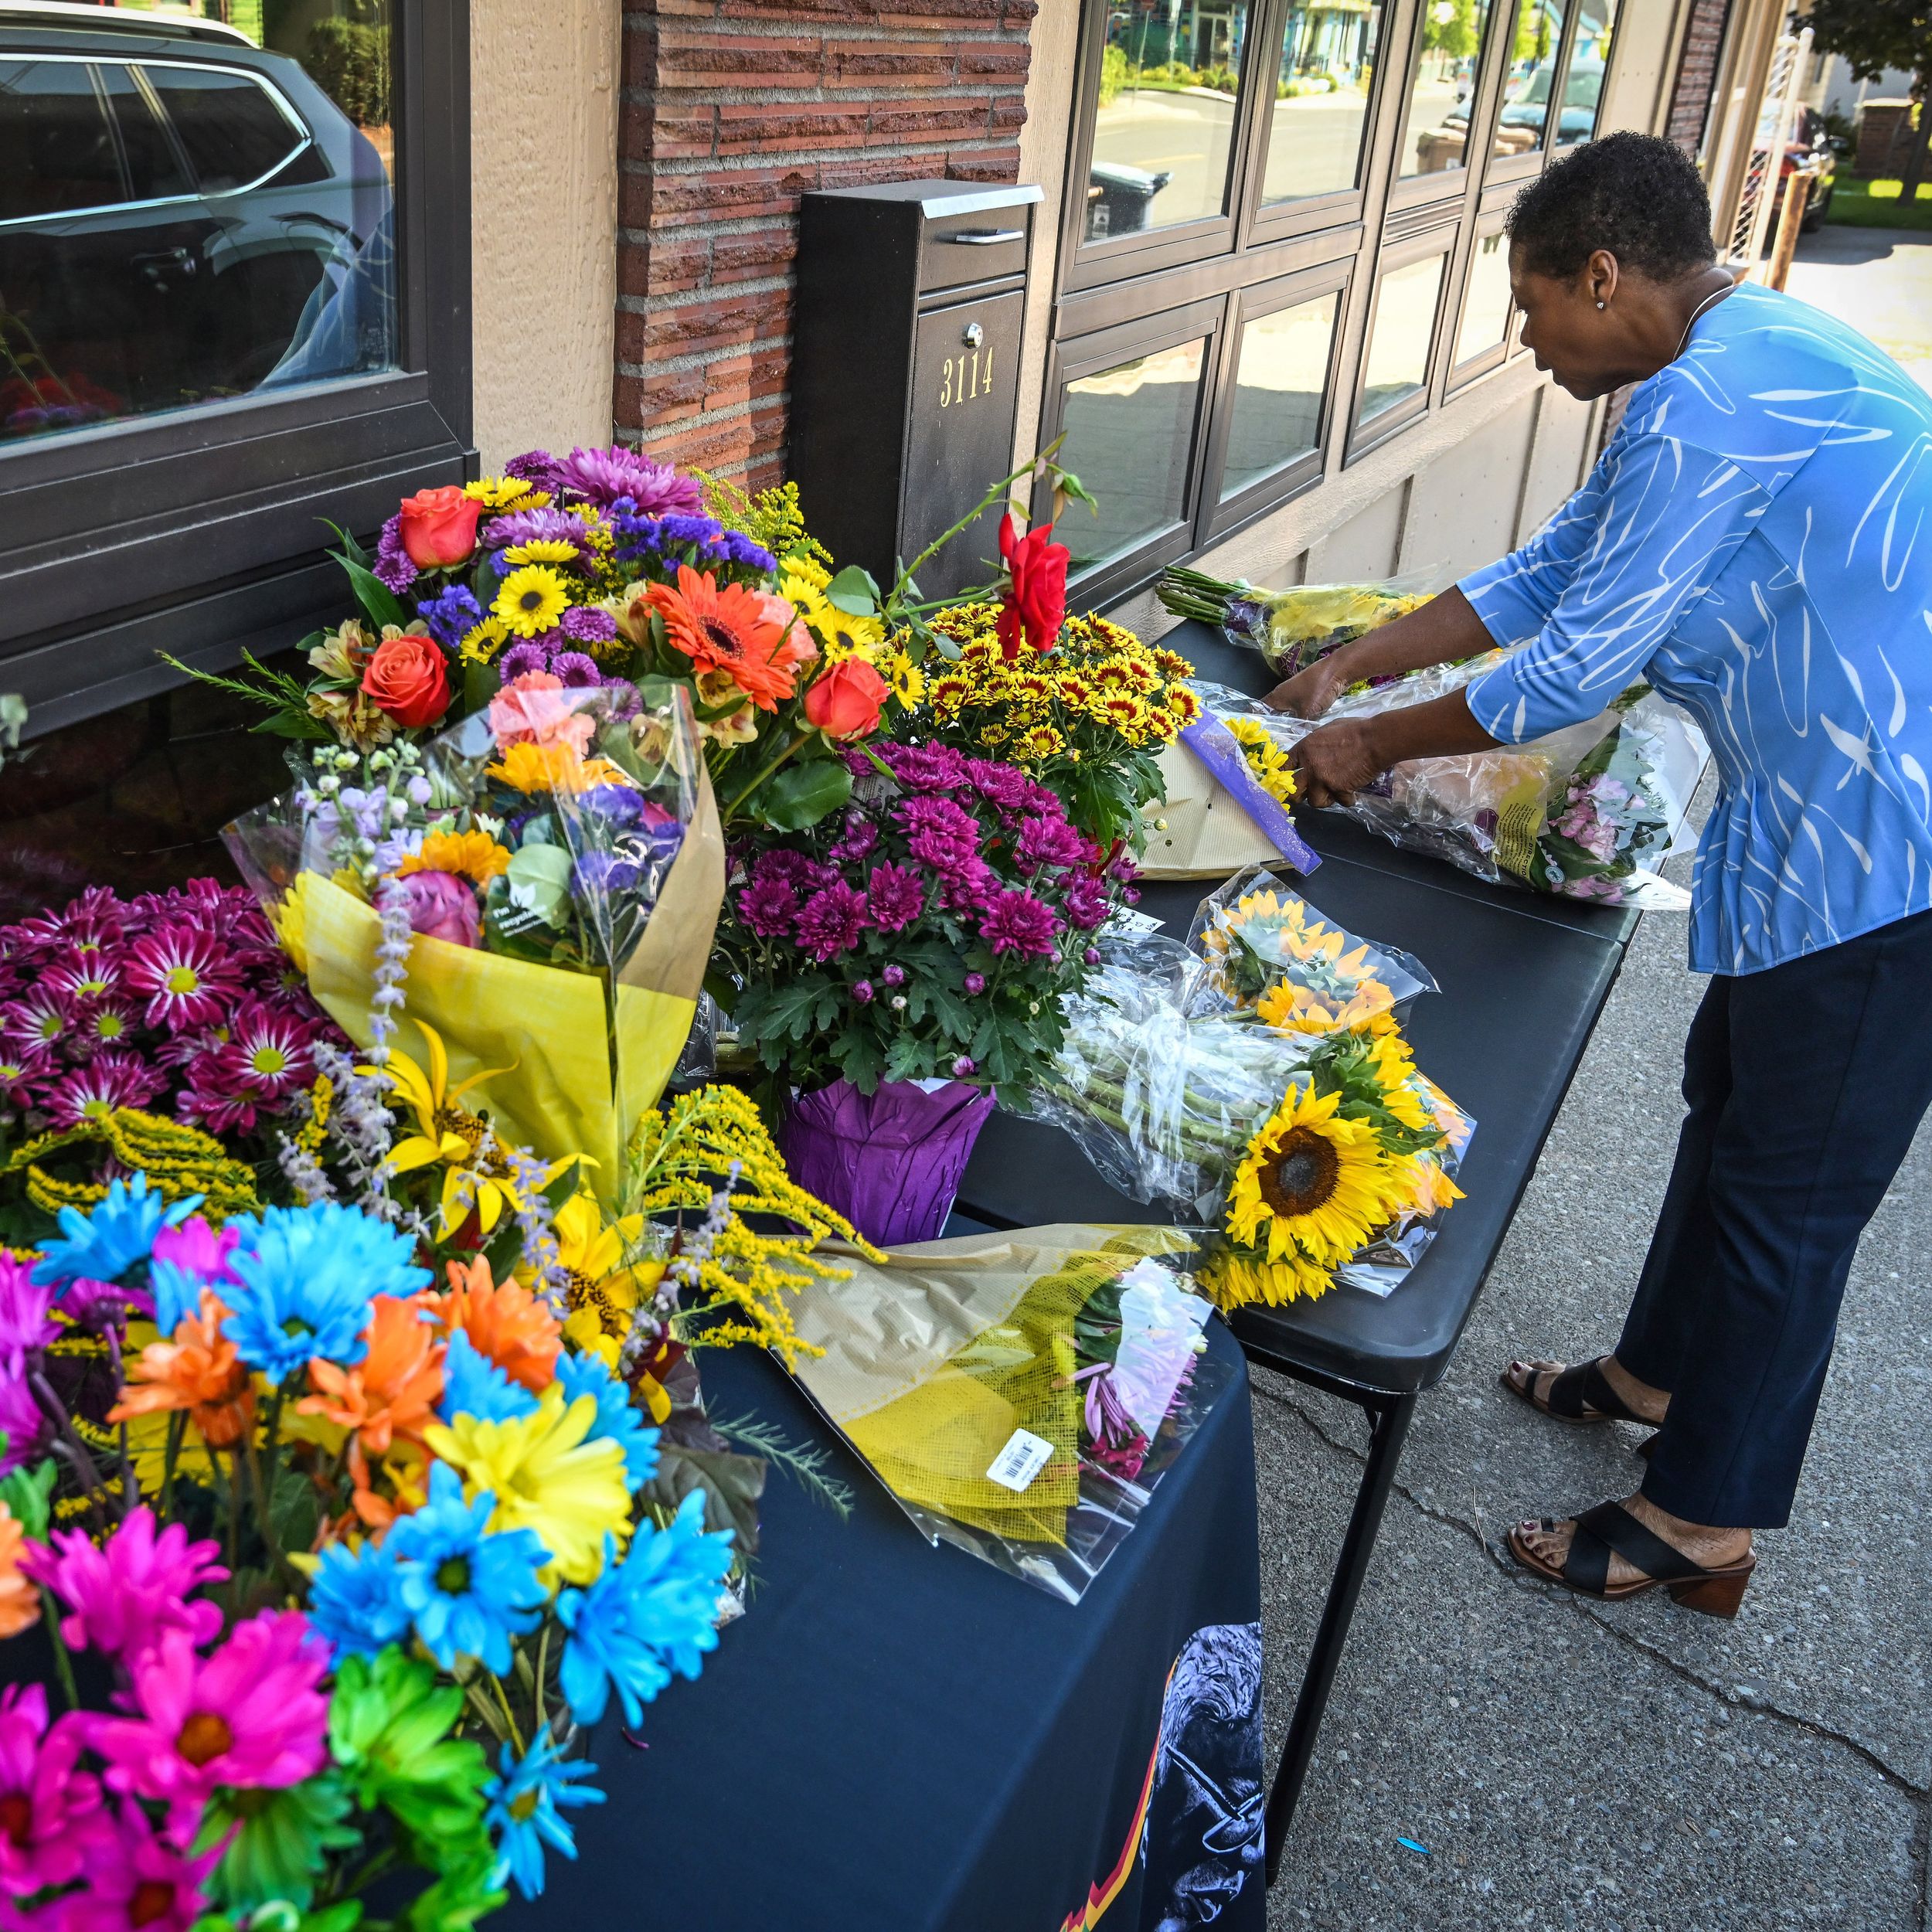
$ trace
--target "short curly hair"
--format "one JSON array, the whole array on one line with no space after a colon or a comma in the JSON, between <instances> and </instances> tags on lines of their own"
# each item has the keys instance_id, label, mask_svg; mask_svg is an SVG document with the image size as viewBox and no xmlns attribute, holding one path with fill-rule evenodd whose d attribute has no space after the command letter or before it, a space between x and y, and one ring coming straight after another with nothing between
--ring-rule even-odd
<instances>
[{"instance_id":1,"label":"short curly hair","mask_svg":"<svg viewBox=\"0 0 1932 1932\"><path fill-rule=\"evenodd\" d=\"M1709 195L1695 165L1678 146L1665 139L1622 131L1582 145L1556 162L1518 195L1508 218L1507 231L1529 270L1563 280L1580 274L1593 251L1607 250L1623 267L1658 281L1672 281L1715 261Z\"/></svg>"}]
</instances>

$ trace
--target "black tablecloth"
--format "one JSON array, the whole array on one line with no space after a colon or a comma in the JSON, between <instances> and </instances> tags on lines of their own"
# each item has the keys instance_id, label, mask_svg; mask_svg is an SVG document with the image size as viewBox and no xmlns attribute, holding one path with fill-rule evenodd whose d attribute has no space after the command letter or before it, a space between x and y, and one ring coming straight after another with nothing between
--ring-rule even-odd
<instances>
[{"instance_id":1,"label":"black tablecloth","mask_svg":"<svg viewBox=\"0 0 1932 1932\"><path fill-rule=\"evenodd\" d=\"M1112 1932L1204 1923L1254 1932L1264 1924L1259 1583L1248 1388L1234 1342L1215 1321L1209 1347L1233 1362L1234 1379L1080 1604L1072 1607L947 1546L929 1547L863 1468L840 1451L858 1505L846 1523L774 1473L765 1501L757 1583L747 1616L726 1628L698 1683L675 1682L648 1712L641 1751L607 1721L590 1747L610 1801L573 1814L581 1854L575 1865L553 1858L544 1897L505 1913L505 1932L569 1927L696 1932L1043 1932L1099 1925ZM705 1358L706 1398L720 1415L756 1411L797 1440L827 1434L787 1378L767 1359L738 1352Z\"/></svg>"}]
</instances>

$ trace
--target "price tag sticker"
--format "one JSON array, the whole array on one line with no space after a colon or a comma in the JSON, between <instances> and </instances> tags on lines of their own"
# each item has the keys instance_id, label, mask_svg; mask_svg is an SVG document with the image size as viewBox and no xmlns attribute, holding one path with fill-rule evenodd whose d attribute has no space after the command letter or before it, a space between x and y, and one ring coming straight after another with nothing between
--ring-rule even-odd
<instances>
[{"instance_id":1,"label":"price tag sticker","mask_svg":"<svg viewBox=\"0 0 1932 1932\"><path fill-rule=\"evenodd\" d=\"M988 1480L1017 1493L1024 1492L1049 1462L1053 1453L1050 1442L1022 1427L1014 1431L986 1473Z\"/></svg>"}]
</instances>

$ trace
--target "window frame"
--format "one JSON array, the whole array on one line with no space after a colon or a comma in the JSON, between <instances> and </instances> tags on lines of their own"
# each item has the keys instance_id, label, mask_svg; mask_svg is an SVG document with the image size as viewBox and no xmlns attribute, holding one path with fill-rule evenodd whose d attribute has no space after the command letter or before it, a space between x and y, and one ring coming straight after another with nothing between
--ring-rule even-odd
<instances>
[{"instance_id":1,"label":"window frame","mask_svg":"<svg viewBox=\"0 0 1932 1932\"><path fill-rule=\"evenodd\" d=\"M1455 359L1471 283L1477 250L1481 242L1504 231L1509 215L1508 199L1488 197L1471 221L1468 222L1454 310L1454 328L1444 328L1446 349L1445 398L1458 393L1509 360L1514 350L1517 313L1512 298L1506 301L1503 330L1500 340L1465 360Z\"/></svg>"},{"instance_id":2,"label":"window frame","mask_svg":"<svg viewBox=\"0 0 1932 1932\"><path fill-rule=\"evenodd\" d=\"M1429 0L1419 0L1411 15L1409 43L1401 89L1392 109L1390 131L1394 139L1387 160L1389 186L1386 209L1389 216L1423 220L1461 197L1466 200L1486 182L1495 115L1501 106L1498 49L1503 40L1495 22L1505 11L1514 19L1515 0L1492 0L1478 54L1464 166L1406 177L1399 172L1400 151L1406 107L1423 55L1423 21ZM1480 131L1481 147L1473 158L1471 148Z\"/></svg>"},{"instance_id":3,"label":"window frame","mask_svg":"<svg viewBox=\"0 0 1932 1932\"><path fill-rule=\"evenodd\" d=\"M1190 436L1182 508L1175 519L1128 550L1070 580L1070 589L1083 604L1097 608L1199 546L1196 534L1206 496L1203 444L1209 435L1215 406L1226 377L1228 298L1217 295L1051 345L1044 393L1041 447L1063 431L1066 391L1070 383L1135 359L1206 338L1202 369ZM1052 515L1052 489L1044 480L1036 482L1032 509L1032 520L1043 522Z\"/></svg>"},{"instance_id":4,"label":"window frame","mask_svg":"<svg viewBox=\"0 0 1932 1932\"><path fill-rule=\"evenodd\" d=\"M1443 350L1444 317L1456 281L1457 258L1462 243L1464 223L1452 216L1396 239L1386 238L1366 282L1358 350L1345 433L1347 440L1342 467L1348 467L1430 412L1435 405L1436 376ZM1387 275L1437 256L1443 262L1420 383L1416 393L1382 411L1365 424L1360 414L1381 288Z\"/></svg>"},{"instance_id":5,"label":"window frame","mask_svg":"<svg viewBox=\"0 0 1932 1932\"><path fill-rule=\"evenodd\" d=\"M463 481L476 471L471 437L470 225L431 219L431 209L469 206L468 22L464 0L395 0L392 28L400 366L396 370L343 379L270 397L239 399L117 420L0 447L0 685L27 699L31 735L111 709L179 681L154 654L164 650L208 668L233 665L243 649L283 648L342 602L339 576L321 555L328 523L372 532L411 488ZM138 63L168 50L130 29L126 47L99 56ZM68 22L48 26L51 53Z\"/></svg>"}]
</instances>

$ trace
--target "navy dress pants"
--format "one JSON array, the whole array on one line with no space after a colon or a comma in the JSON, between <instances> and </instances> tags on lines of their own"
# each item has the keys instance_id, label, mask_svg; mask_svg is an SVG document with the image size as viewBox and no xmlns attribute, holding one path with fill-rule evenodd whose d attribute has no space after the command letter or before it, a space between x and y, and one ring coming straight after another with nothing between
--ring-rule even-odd
<instances>
[{"instance_id":1,"label":"navy dress pants","mask_svg":"<svg viewBox=\"0 0 1932 1932\"><path fill-rule=\"evenodd\" d=\"M1658 1506L1686 1521L1715 1527L1778 1528L1786 1524L1833 1345L1840 1304L1858 1240L1898 1171L1932 1097L1932 913L1925 913L1750 975L1713 977L1687 1039L1683 1093L1689 1106L1668 1191L1616 1358L1632 1375L1672 1398L1641 1492Z\"/></svg>"}]
</instances>

